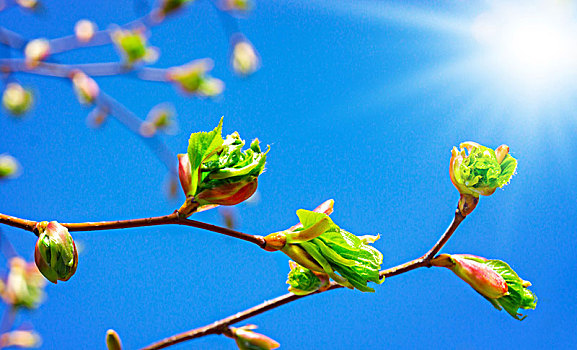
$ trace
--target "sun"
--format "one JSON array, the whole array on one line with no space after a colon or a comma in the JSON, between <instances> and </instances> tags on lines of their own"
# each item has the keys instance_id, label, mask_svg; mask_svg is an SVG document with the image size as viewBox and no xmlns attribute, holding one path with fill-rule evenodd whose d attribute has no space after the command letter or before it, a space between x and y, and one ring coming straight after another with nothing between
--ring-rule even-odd
<instances>
[{"instance_id":1,"label":"sun","mask_svg":"<svg viewBox=\"0 0 577 350\"><path fill-rule=\"evenodd\" d=\"M480 72L493 79L497 85L524 95L558 94L570 88L575 89L574 83L577 72L577 23L574 17L574 10L570 2L554 1L542 1L535 3L497 3L488 11L477 16L471 26L471 37L476 41L481 64Z\"/></svg>"}]
</instances>

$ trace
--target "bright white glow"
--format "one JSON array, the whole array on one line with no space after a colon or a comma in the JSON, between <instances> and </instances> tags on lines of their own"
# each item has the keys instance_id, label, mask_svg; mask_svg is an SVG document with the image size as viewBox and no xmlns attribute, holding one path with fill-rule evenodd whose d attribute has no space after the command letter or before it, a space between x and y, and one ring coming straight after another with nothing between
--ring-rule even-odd
<instances>
[{"instance_id":1,"label":"bright white glow","mask_svg":"<svg viewBox=\"0 0 577 350\"><path fill-rule=\"evenodd\" d=\"M552 92L551 88L556 90L568 81L574 81L566 78L577 74L577 27L573 16L574 10L568 6L569 2L551 1L544 1L537 4L528 4L521 2L514 6L510 4L506 6L497 5L490 11L479 15L472 25L471 30L472 35L480 45L481 53L485 67L503 86L532 93Z\"/></svg>"}]
</instances>

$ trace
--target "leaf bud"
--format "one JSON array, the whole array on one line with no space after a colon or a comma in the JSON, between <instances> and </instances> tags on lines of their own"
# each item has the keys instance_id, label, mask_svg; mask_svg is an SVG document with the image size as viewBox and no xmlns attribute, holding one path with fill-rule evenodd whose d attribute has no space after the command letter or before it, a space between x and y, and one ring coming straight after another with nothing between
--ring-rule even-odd
<instances>
[{"instance_id":1,"label":"leaf bud","mask_svg":"<svg viewBox=\"0 0 577 350\"><path fill-rule=\"evenodd\" d=\"M219 205L236 205L248 199L256 192L258 185L258 177L264 170L267 152L262 152L259 145L258 140L252 141L250 149L242 150L245 143L236 132L228 136L224 141L221 136L222 124L222 118L219 124L212 132L193 133L190 138L187 156L182 154L178 156L179 164L179 176L182 187L187 198L183 205L178 212L185 217L191 214L200 206Z\"/></svg>"},{"instance_id":2,"label":"leaf bud","mask_svg":"<svg viewBox=\"0 0 577 350\"><path fill-rule=\"evenodd\" d=\"M114 329L109 329L106 334L106 341L107 349L110 350L122 350L122 344L119 336L116 331L112 330Z\"/></svg>"},{"instance_id":3,"label":"leaf bud","mask_svg":"<svg viewBox=\"0 0 577 350\"><path fill-rule=\"evenodd\" d=\"M509 147L505 145L501 145L495 150L486 147L474 142L469 141L461 144L459 151L455 146L452 150L452 156L450 162L450 177L453 184L457 188L461 195L458 207L462 215L465 216L472 212L476 206L480 195L488 196L493 194L497 188L501 188L508 183L515 172L517 165L516 159L509 155Z\"/></svg>"},{"instance_id":4,"label":"leaf bud","mask_svg":"<svg viewBox=\"0 0 577 350\"><path fill-rule=\"evenodd\" d=\"M9 83L5 89L3 95L2 99L3 107L10 113L15 116L19 116L25 113L29 110L32 105L33 101L33 96L31 90L23 88L20 84L16 83Z\"/></svg>"},{"instance_id":5,"label":"leaf bud","mask_svg":"<svg viewBox=\"0 0 577 350\"><path fill-rule=\"evenodd\" d=\"M328 288L330 283L329 276L323 273L318 273L304 267L293 261L289 261L289 265L291 269L289 273L287 282L290 286L289 291L297 295L306 295L318 291L323 291Z\"/></svg>"},{"instance_id":6,"label":"leaf bud","mask_svg":"<svg viewBox=\"0 0 577 350\"><path fill-rule=\"evenodd\" d=\"M266 336L252 331L258 327L254 325L247 325L239 328L230 327L230 329L238 347L241 350L269 350L279 348L280 344L274 340Z\"/></svg>"},{"instance_id":7,"label":"leaf bud","mask_svg":"<svg viewBox=\"0 0 577 350\"><path fill-rule=\"evenodd\" d=\"M326 213L332 213L333 201L331 200L324 203L313 211L301 210L296 211L301 222L287 230L270 234L264 237L266 244L265 249L271 251L280 250L300 265L314 272L325 274L341 285L351 289L355 288L364 292L374 292L373 288L368 287L368 282L381 283L385 280L379 276L379 272L383 257L381 252L369 245L377 240L380 236L357 236L342 229L334 223Z\"/></svg>"},{"instance_id":8,"label":"leaf bud","mask_svg":"<svg viewBox=\"0 0 577 350\"><path fill-rule=\"evenodd\" d=\"M50 281L56 284L58 280L62 281L66 281L72 277L76 271L78 262L78 254L76 246L67 228L55 221L48 223L45 221L37 224L34 230L38 233L38 239L35 250L35 261L38 268L43 275Z\"/></svg>"},{"instance_id":9,"label":"leaf bud","mask_svg":"<svg viewBox=\"0 0 577 350\"><path fill-rule=\"evenodd\" d=\"M498 260L492 260L477 256L462 254L441 254L430 261L433 266L446 267L452 271L491 303L498 310L505 309L510 315L516 319L521 320L527 317L517 312L520 309L535 309L537 300L536 295L527 288L532 284L523 280L513 271L509 265L502 261Z\"/></svg>"}]
</instances>

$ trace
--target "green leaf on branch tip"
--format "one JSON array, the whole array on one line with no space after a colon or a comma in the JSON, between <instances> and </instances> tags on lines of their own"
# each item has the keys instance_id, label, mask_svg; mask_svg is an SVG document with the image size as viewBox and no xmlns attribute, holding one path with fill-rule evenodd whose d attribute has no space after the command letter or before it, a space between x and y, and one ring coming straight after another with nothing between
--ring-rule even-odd
<instances>
[{"instance_id":1,"label":"green leaf on branch tip","mask_svg":"<svg viewBox=\"0 0 577 350\"><path fill-rule=\"evenodd\" d=\"M367 286L368 282L382 283L379 272L383 257L377 249L367 244L360 238L334 224L326 214L309 211L300 209L297 213L303 226L301 230L296 230L293 234L297 239L291 237L291 233L287 234L287 243L291 238L293 243L300 242L298 235L314 228L316 234L302 235L313 237L309 240L297 243L319 263L327 274L338 283L349 288L355 288L364 292L374 292L374 289ZM366 241L373 241L377 238L373 236ZM325 230L319 236L319 229Z\"/></svg>"},{"instance_id":2,"label":"green leaf on branch tip","mask_svg":"<svg viewBox=\"0 0 577 350\"><path fill-rule=\"evenodd\" d=\"M503 277L508 287L508 294L500 298L496 299L490 300L493 305L500 310L502 308L513 317L518 320L522 320L527 316L524 316L517 311L520 309L535 309L537 301L535 294L526 287L526 282L519 277L511 268L507 263L499 260L489 260L484 262L500 275Z\"/></svg>"},{"instance_id":3,"label":"green leaf on branch tip","mask_svg":"<svg viewBox=\"0 0 577 350\"><path fill-rule=\"evenodd\" d=\"M518 162L512 156L508 155L499 164L494 150L483 146L479 146L471 150L469 156L463 159L459 167L459 171L455 174L457 181L462 183L475 193L486 194L488 189L494 189L498 187L502 187L509 182L515 171Z\"/></svg>"},{"instance_id":4,"label":"green leaf on branch tip","mask_svg":"<svg viewBox=\"0 0 577 350\"><path fill-rule=\"evenodd\" d=\"M223 118L221 118L219 123L215 129L210 132L200 132L191 134L187 151L191 166L192 174L191 191L186 195L194 195L198 186L199 176L199 171L202 163L215 154L222 145L224 141L221 136L222 132L222 128Z\"/></svg>"}]
</instances>

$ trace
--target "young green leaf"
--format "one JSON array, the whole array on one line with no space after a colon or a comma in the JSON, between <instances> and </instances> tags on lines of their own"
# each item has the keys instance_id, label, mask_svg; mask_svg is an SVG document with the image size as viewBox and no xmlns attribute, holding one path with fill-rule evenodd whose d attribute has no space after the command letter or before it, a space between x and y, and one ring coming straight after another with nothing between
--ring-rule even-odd
<instances>
[{"instance_id":1,"label":"young green leaf","mask_svg":"<svg viewBox=\"0 0 577 350\"><path fill-rule=\"evenodd\" d=\"M214 154L224 142L221 135L222 129L223 118L221 118L219 123L215 129L210 132L200 132L191 134L187 151L193 175L190 192L186 195L195 195L200 174L196 176L199 172L202 163Z\"/></svg>"}]
</instances>

